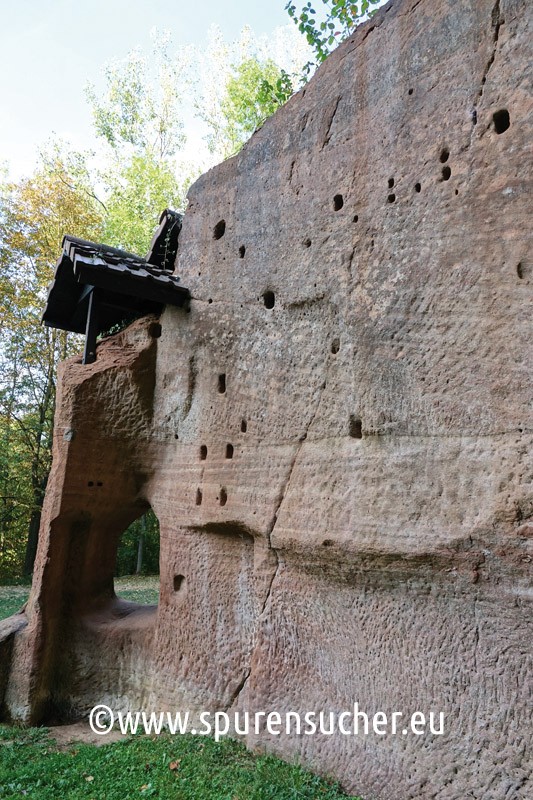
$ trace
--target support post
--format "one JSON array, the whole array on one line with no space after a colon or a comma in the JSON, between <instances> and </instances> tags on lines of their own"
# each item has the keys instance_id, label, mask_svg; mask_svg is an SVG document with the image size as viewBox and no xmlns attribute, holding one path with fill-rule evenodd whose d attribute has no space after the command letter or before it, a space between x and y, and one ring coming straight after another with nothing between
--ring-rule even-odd
<instances>
[{"instance_id":1,"label":"support post","mask_svg":"<svg viewBox=\"0 0 533 800\"><path fill-rule=\"evenodd\" d=\"M96 340L98 332L98 298L96 289L93 287L89 294L86 330L86 338L82 364L89 364L96 361Z\"/></svg>"}]
</instances>

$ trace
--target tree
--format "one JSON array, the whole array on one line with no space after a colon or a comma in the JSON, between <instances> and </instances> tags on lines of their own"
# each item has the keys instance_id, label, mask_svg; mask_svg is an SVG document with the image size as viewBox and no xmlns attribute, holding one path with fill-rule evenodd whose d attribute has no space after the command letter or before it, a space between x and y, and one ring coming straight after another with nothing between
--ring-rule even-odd
<instances>
[{"instance_id":1,"label":"tree","mask_svg":"<svg viewBox=\"0 0 533 800\"><path fill-rule=\"evenodd\" d=\"M106 166L100 176L106 208L103 232L106 243L143 255L147 250L162 210L168 206L178 210L184 209L186 190L199 171L186 167L179 178L175 156L183 147L185 140L181 116L184 92L186 60L173 58L168 54L169 38L156 32L154 39L154 51L150 60L134 50L126 59L116 62L105 70L106 86L103 96L98 96L92 87L88 87L87 96L92 107L96 136L107 145Z\"/></svg>"},{"instance_id":2,"label":"tree","mask_svg":"<svg viewBox=\"0 0 533 800\"><path fill-rule=\"evenodd\" d=\"M0 190L0 315L2 322L0 333L0 438L3 456L0 462L0 552L4 569L22 569L21 561L24 553L24 573L29 574L33 566L42 504L51 461L52 423L55 398L55 375L57 363L78 349L78 344L65 332L40 326L40 318L45 301L46 287L51 280L65 230L77 236L100 238L103 210L92 187L84 157L54 145L42 156L35 174L18 182L4 182Z\"/></svg>"},{"instance_id":3,"label":"tree","mask_svg":"<svg viewBox=\"0 0 533 800\"><path fill-rule=\"evenodd\" d=\"M308 1L299 13L295 4L290 0L285 7L289 15L297 25L300 32L305 35L308 43L313 49L317 63L322 63L334 47L351 35L355 27L375 12L372 6L380 6L387 0L321 0L325 8L325 18L319 22L316 17L323 15L317 13L313 6L319 4ZM307 74L313 65L309 62L305 69Z\"/></svg>"},{"instance_id":4,"label":"tree","mask_svg":"<svg viewBox=\"0 0 533 800\"><path fill-rule=\"evenodd\" d=\"M88 85L86 92L92 109L96 135L106 141L113 152L120 159L132 153L151 155L159 160L170 159L185 144L181 115L183 102L183 92L181 88L185 81L186 59L172 59L169 54L170 34L153 31L153 52L148 60L140 51L132 51L127 58L113 63L105 69L106 89L102 97L97 96L93 87Z\"/></svg>"},{"instance_id":5,"label":"tree","mask_svg":"<svg viewBox=\"0 0 533 800\"><path fill-rule=\"evenodd\" d=\"M195 75L191 80L196 95L195 108L196 114L207 126L206 142L215 162L234 155L265 120L290 98L302 80L302 66L310 55L309 49L298 34L290 29L279 29L274 37L267 41L256 38L249 28L244 28L238 41L227 45L218 29L214 27L210 30L209 43L205 53L198 53L195 62ZM213 75L217 75L217 81L212 80Z\"/></svg>"},{"instance_id":6,"label":"tree","mask_svg":"<svg viewBox=\"0 0 533 800\"><path fill-rule=\"evenodd\" d=\"M147 251L162 210L169 207L179 211L184 209L186 192L194 174L188 173L180 181L170 161L157 159L152 152L144 154L134 154L121 166L109 170L107 175L108 183L106 197L106 214L103 227L103 238L106 243L144 256Z\"/></svg>"},{"instance_id":7,"label":"tree","mask_svg":"<svg viewBox=\"0 0 533 800\"><path fill-rule=\"evenodd\" d=\"M207 139L211 152L218 152L225 158L237 153L254 132L282 105L290 98L294 92L292 77L271 59L261 62L257 56L250 56L239 64L233 65L228 75L224 89L221 94L219 107L213 115L203 114L203 119L208 123L210 130Z\"/></svg>"}]
</instances>

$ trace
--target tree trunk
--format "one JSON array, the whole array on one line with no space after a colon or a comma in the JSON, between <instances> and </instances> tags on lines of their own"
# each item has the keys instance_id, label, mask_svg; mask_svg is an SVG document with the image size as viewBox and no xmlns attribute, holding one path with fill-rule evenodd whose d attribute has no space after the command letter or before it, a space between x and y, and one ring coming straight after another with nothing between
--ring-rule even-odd
<instances>
[{"instance_id":1,"label":"tree trunk","mask_svg":"<svg viewBox=\"0 0 533 800\"><path fill-rule=\"evenodd\" d=\"M138 545L137 558L136 573L137 575L141 574L142 570L143 560L144 538L145 535L146 521L144 517L141 520L141 531L139 536Z\"/></svg>"},{"instance_id":2,"label":"tree trunk","mask_svg":"<svg viewBox=\"0 0 533 800\"><path fill-rule=\"evenodd\" d=\"M34 488L34 507L31 513L28 531L23 572L26 577L32 575L37 549L42 509L48 478L47 474L39 485Z\"/></svg>"}]
</instances>

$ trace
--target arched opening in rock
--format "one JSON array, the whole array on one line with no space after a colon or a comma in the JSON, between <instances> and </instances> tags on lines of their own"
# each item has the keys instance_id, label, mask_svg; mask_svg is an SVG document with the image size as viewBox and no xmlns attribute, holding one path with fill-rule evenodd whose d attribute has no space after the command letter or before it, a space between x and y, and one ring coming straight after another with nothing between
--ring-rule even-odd
<instances>
[{"instance_id":1,"label":"arched opening in rock","mask_svg":"<svg viewBox=\"0 0 533 800\"><path fill-rule=\"evenodd\" d=\"M160 537L159 521L153 511L150 509L129 525L121 535L118 542L114 574L114 588L116 596L121 599L141 605L157 605L159 600L159 571Z\"/></svg>"}]
</instances>

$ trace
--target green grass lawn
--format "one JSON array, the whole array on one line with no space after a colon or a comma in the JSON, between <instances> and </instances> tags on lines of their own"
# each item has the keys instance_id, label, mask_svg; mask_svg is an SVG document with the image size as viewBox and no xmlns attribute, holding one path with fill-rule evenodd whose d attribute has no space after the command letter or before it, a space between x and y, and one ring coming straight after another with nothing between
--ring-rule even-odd
<instances>
[{"instance_id":1,"label":"green grass lawn","mask_svg":"<svg viewBox=\"0 0 533 800\"><path fill-rule=\"evenodd\" d=\"M0 726L0 798L31 798L38 800L127 800L133 798L159 798L163 800L334 800L347 797L338 787L297 766L290 765L272 756L252 754L240 743L225 738L219 742L203 737L161 735L156 737L137 736L107 745L72 744L60 750L46 729L23 729Z\"/></svg>"},{"instance_id":2,"label":"green grass lawn","mask_svg":"<svg viewBox=\"0 0 533 800\"><path fill-rule=\"evenodd\" d=\"M142 604L157 604L159 595L159 576L126 576L115 579L115 592L122 598ZM29 594L29 586L0 586L0 620L18 612L27 599Z\"/></svg>"},{"instance_id":3,"label":"green grass lawn","mask_svg":"<svg viewBox=\"0 0 533 800\"><path fill-rule=\"evenodd\" d=\"M26 601L29 594L29 586L0 586L0 620L17 613Z\"/></svg>"}]
</instances>

